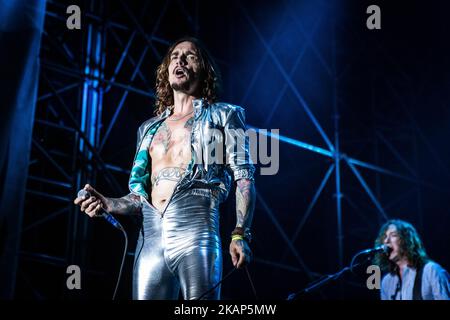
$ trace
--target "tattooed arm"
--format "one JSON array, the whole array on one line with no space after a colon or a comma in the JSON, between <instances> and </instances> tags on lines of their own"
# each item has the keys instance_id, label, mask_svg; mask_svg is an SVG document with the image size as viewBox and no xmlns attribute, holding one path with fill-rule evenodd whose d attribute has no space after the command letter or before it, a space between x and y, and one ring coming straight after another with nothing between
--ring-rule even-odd
<instances>
[{"instance_id":1,"label":"tattooed arm","mask_svg":"<svg viewBox=\"0 0 450 320\"><path fill-rule=\"evenodd\" d=\"M114 214L122 214L126 215L129 214L131 215L140 213L142 204L139 196L135 195L131 193L121 198L105 198L106 202L105 211Z\"/></svg>"},{"instance_id":2,"label":"tattooed arm","mask_svg":"<svg viewBox=\"0 0 450 320\"><path fill-rule=\"evenodd\" d=\"M233 265L238 268L250 262L251 254L248 242L245 239L245 231L250 227L252 220L255 203L255 191L253 178L253 174L255 169L250 160L249 147L249 140L245 128L245 113L243 108L235 106L229 110L224 127L226 150L226 160L230 170L237 185L236 190L236 207L237 221L235 230L232 233L232 240L230 244L230 253Z\"/></svg>"},{"instance_id":3,"label":"tattooed arm","mask_svg":"<svg viewBox=\"0 0 450 320\"><path fill-rule=\"evenodd\" d=\"M77 197L74 201L75 205L80 205L80 209L84 212L91 217L93 217L99 214L102 207L106 212L114 214L139 214L141 211L141 202L139 197L131 193L123 197L119 198L109 198L104 196L88 184L83 189L87 191L92 195L88 198Z\"/></svg>"},{"instance_id":4,"label":"tattooed arm","mask_svg":"<svg viewBox=\"0 0 450 320\"><path fill-rule=\"evenodd\" d=\"M233 233L241 234L250 228L253 216L253 213L255 205L255 189L253 180L247 179L241 179L237 181L236 192L236 206L237 218L236 227ZM251 251L248 243L245 239L241 239L233 239L230 244L230 253L233 265L239 268L250 262L251 256Z\"/></svg>"},{"instance_id":5,"label":"tattooed arm","mask_svg":"<svg viewBox=\"0 0 450 320\"><path fill-rule=\"evenodd\" d=\"M237 217L236 228L241 228L245 229L250 228L252 220L255 203L255 194L254 181L247 179L241 179L237 181L236 194L236 207Z\"/></svg>"}]
</instances>

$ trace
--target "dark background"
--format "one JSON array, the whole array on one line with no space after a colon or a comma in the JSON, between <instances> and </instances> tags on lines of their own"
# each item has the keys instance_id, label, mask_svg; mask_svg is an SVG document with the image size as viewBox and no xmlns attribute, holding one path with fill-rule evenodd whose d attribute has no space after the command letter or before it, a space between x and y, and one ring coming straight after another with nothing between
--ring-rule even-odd
<instances>
[{"instance_id":1,"label":"dark background","mask_svg":"<svg viewBox=\"0 0 450 320\"><path fill-rule=\"evenodd\" d=\"M283 299L324 275L338 272L359 250L372 247L379 228L386 218L401 218L414 224L421 235L429 255L446 269L450 268L449 245L449 163L450 109L449 100L450 68L448 4L443 1L377 1L183 1L47 1L39 59L41 64L31 152L14 298L23 299L110 299L114 290L122 255L123 243L120 233L102 220L88 220L71 203L78 189L88 181L107 196L119 197L127 193L127 181L134 154L138 126L153 114L155 70L171 42L185 35L194 35L204 42L218 62L224 81L222 100L244 106L247 124L257 128L280 129L280 135L314 146L329 148L305 110L306 105L334 146L338 140L341 154L389 170L390 174L355 166L379 204L378 208L345 160L340 161L340 195L336 191L336 170L332 171L314 206L309 206L334 159L303 148L293 143L280 142L280 162L278 175L255 177L258 194L253 227L253 262L248 268L259 299ZM96 149L108 169L102 170L93 159L78 150L80 135L74 128L81 123L83 87L88 80L85 76L89 27L99 31L103 40L100 51L103 65L99 88L103 96L97 127ZM367 290L365 269L359 269L300 299L377 299L379 292ZM130 243L118 297L130 300L134 244L139 221L130 217L119 217L129 234ZM237 271L222 286L223 299L255 299L245 271ZM224 276L231 268L228 252L229 235L235 224L234 199L231 195L222 208L221 222L224 253ZM82 290L70 291L65 288L66 269L71 263L82 267ZM81 30L67 30L65 9L71 4L79 4L83 14ZM368 30L366 7L375 3L381 7L381 30ZM61 173L36 146L41 146L70 178L66 184L49 183L41 179L61 180ZM127 88L127 96L101 152L99 146ZM132 80L135 64L146 47L147 52L139 69L141 73ZM341 200L341 232L337 216L337 197ZM115 75L116 70L124 51L127 57ZM117 187L113 186L105 171L117 181ZM128 87L107 84L113 80ZM56 95L54 91L72 86Z\"/></svg>"}]
</instances>

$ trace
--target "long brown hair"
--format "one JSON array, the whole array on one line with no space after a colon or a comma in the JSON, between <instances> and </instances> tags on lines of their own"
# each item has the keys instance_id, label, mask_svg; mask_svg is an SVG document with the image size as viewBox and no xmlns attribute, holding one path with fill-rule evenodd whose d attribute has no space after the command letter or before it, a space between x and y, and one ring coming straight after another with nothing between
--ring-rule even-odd
<instances>
[{"instance_id":1,"label":"long brown hair","mask_svg":"<svg viewBox=\"0 0 450 320\"><path fill-rule=\"evenodd\" d=\"M406 257L410 265L411 266L417 269L425 264L429 259L427 255L422 241L416 229L408 222L398 219L394 219L386 222L381 228L375 243L375 247L383 244L386 236L386 232L390 225L394 225L396 228L400 239L399 246L399 254ZM374 263L380 266L383 271L387 271L391 273L397 272L398 266L393 262L389 260L387 255L383 253L375 255Z\"/></svg>"},{"instance_id":2,"label":"long brown hair","mask_svg":"<svg viewBox=\"0 0 450 320\"><path fill-rule=\"evenodd\" d=\"M210 103L217 101L218 95L220 89L221 81L220 73L213 59L205 47L198 39L191 37L185 37L176 41L171 45L162 62L158 67L156 73L156 114L159 115L165 111L168 107L173 105L173 91L170 85L169 80L168 68L170 63L170 56L174 49L179 43L187 41L192 43L196 48L198 53L200 66L200 90L201 98L205 98Z\"/></svg>"}]
</instances>

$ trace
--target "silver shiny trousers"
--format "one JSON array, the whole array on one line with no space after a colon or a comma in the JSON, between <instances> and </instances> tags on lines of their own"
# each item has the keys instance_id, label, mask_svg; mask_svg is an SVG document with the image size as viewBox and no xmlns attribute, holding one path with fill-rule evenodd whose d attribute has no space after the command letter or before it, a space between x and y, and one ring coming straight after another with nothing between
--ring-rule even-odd
<instances>
[{"instance_id":1,"label":"silver shiny trousers","mask_svg":"<svg viewBox=\"0 0 450 320\"><path fill-rule=\"evenodd\" d=\"M165 299L179 299L180 288L183 298L187 300L200 298L207 291L213 287L221 280L222 272L222 259L221 244L219 232L219 203L209 189L195 188L176 192L173 196L164 212L160 211L146 201L142 204L143 224L136 250L133 277L133 299L142 300ZM214 290L201 299L220 299L220 285Z\"/></svg>"}]
</instances>

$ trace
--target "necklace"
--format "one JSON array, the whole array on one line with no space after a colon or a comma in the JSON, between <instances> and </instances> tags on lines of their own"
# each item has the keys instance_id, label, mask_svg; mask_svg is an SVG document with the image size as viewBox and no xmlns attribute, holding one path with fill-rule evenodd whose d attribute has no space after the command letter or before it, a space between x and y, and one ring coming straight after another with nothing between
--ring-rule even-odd
<instances>
[{"instance_id":1,"label":"necklace","mask_svg":"<svg viewBox=\"0 0 450 320\"><path fill-rule=\"evenodd\" d=\"M194 110L192 110L192 111L180 117L173 119L167 118L167 120L172 121L177 121L182 119L186 117L194 112Z\"/></svg>"}]
</instances>

